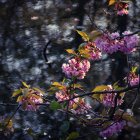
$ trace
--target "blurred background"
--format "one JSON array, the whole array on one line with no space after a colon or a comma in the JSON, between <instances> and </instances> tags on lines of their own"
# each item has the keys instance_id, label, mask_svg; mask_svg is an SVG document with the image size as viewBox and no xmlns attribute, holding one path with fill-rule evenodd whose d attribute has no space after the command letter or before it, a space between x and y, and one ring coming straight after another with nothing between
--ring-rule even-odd
<instances>
[{"instance_id":1,"label":"blurred background","mask_svg":"<svg viewBox=\"0 0 140 140\"><path fill-rule=\"evenodd\" d=\"M93 35L95 30L98 30L90 21L89 16L99 28L105 30L107 29L113 32L117 31L122 32L126 30L129 30L133 32L140 29L140 0L131 0L129 7L129 16L117 16L111 8L109 8L106 0L0 0L0 103L15 102L11 97L13 91L21 86L21 81L24 81L33 86L39 87L46 92L50 84L54 81L61 81L64 75L61 70L62 63L66 62L69 58L65 50L69 48L76 49L82 41L81 37L74 31L77 29L82 30L91 35ZM43 140L52 139L64 139L68 135L68 131L65 131L64 123L65 115L59 112L50 111L48 107L42 107L38 112L24 112L21 110L17 113L14 119L14 123L15 131L12 135L4 137L4 139L8 138L13 140L18 139L28 139L26 140L39 139ZM92 63L92 67L84 80L80 81L83 86L87 88L87 92L94 88L97 85L107 83L115 82L122 79L122 77L126 76L127 70L126 71L127 63L139 65L139 48L137 51L128 56L117 54L111 56L103 55L103 60ZM111 139L138 140L140 139L140 111L139 96L133 112L139 123L131 129L125 132L119 137L115 137ZM79 132L82 134L91 131L93 127L83 127L73 121L73 125L70 126L70 130L74 130ZM14 106L0 106L0 115L3 116L10 115L15 108ZM92 135L88 135L82 138L88 140L99 139L94 132ZM126 99L129 100L131 96ZM129 60L125 59L129 58Z\"/></svg>"}]
</instances>

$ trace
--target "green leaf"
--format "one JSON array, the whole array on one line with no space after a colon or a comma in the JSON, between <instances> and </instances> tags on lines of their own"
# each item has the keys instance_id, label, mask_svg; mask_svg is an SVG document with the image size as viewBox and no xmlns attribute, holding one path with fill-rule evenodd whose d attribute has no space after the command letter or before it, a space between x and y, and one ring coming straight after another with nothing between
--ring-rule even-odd
<instances>
[{"instance_id":1,"label":"green leaf","mask_svg":"<svg viewBox=\"0 0 140 140\"><path fill-rule=\"evenodd\" d=\"M31 87L24 82L22 82L23 86L27 88L29 88Z\"/></svg>"},{"instance_id":2,"label":"green leaf","mask_svg":"<svg viewBox=\"0 0 140 140\"><path fill-rule=\"evenodd\" d=\"M101 86L97 86L91 91L94 92L103 91L109 87L105 85L99 85ZM92 97L99 101L101 101L103 97L103 95L101 94L93 94Z\"/></svg>"},{"instance_id":3,"label":"green leaf","mask_svg":"<svg viewBox=\"0 0 140 140\"><path fill-rule=\"evenodd\" d=\"M127 3L131 2L131 0L123 0L120 2Z\"/></svg>"},{"instance_id":4,"label":"green leaf","mask_svg":"<svg viewBox=\"0 0 140 140\"><path fill-rule=\"evenodd\" d=\"M84 41L89 41L89 37L86 33L82 31L76 30L78 34L82 37Z\"/></svg>"},{"instance_id":5,"label":"green leaf","mask_svg":"<svg viewBox=\"0 0 140 140\"><path fill-rule=\"evenodd\" d=\"M21 102L23 98L23 96L18 96L17 101L17 102Z\"/></svg>"},{"instance_id":6,"label":"green leaf","mask_svg":"<svg viewBox=\"0 0 140 140\"><path fill-rule=\"evenodd\" d=\"M71 132L67 138L65 139L68 140L73 140L79 137L79 133L77 132Z\"/></svg>"},{"instance_id":7,"label":"green leaf","mask_svg":"<svg viewBox=\"0 0 140 140\"><path fill-rule=\"evenodd\" d=\"M74 88L81 88L83 86L80 84L74 84Z\"/></svg>"},{"instance_id":8,"label":"green leaf","mask_svg":"<svg viewBox=\"0 0 140 140\"><path fill-rule=\"evenodd\" d=\"M58 82L53 82L52 86L59 87L63 86Z\"/></svg>"},{"instance_id":9,"label":"green leaf","mask_svg":"<svg viewBox=\"0 0 140 140\"><path fill-rule=\"evenodd\" d=\"M72 49L66 49L66 51L70 54L77 55L75 51Z\"/></svg>"},{"instance_id":10,"label":"green leaf","mask_svg":"<svg viewBox=\"0 0 140 140\"><path fill-rule=\"evenodd\" d=\"M50 105L50 109L55 110L62 108L61 107L61 106L58 102L54 101L52 101Z\"/></svg>"},{"instance_id":11,"label":"green leaf","mask_svg":"<svg viewBox=\"0 0 140 140\"><path fill-rule=\"evenodd\" d=\"M63 132L67 132L69 129L70 125L69 121L64 121L62 125L60 126L60 130Z\"/></svg>"},{"instance_id":12,"label":"green leaf","mask_svg":"<svg viewBox=\"0 0 140 140\"><path fill-rule=\"evenodd\" d=\"M103 34L99 31L95 30L91 32L90 35L90 40L95 41L96 39L97 38L101 36Z\"/></svg>"},{"instance_id":13,"label":"green leaf","mask_svg":"<svg viewBox=\"0 0 140 140\"><path fill-rule=\"evenodd\" d=\"M97 86L91 91L94 92L102 91L108 88L108 86L106 85L99 85L101 86Z\"/></svg>"},{"instance_id":14,"label":"green leaf","mask_svg":"<svg viewBox=\"0 0 140 140\"><path fill-rule=\"evenodd\" d=\"M22 91L23 90L19 89L15 91L14 91L12 95L12 97L14 97L20 94Z\"/></svg>"},{"instance_id":15,"label":"green leaf","mask_svg":"<svg viewBox=\"0 0 140 140\"><path fill-rule=\"evenodd\" d=\"M132 72L135 73L136 73L138 67L132 67Z\"/></svg>"},{"instance_id":16,"label":"green leaf","mask_svg":"<svg viewBox=\"0 0 140 140\"><path fill-rule=\"evenodd\" d=\"M89 51L84 49L85 48L81 48L78 50L81 56L88 59L89 57L90 59L90 56Z\"/></svg>"},{"instance_id":17,"label":"green leaf","mask_svg":"<svg viewBox=\"0 0 140 140\"><path fill-rule=\"evenodd\" d=\"M65 86L61 84L58 82L53 82L52 87L54 86L55 87L60 90L65 89Z\"/></svg>"},{"instance_id":18,"label":"green leaf","mask_svg":"<svg viewBox=\"0 0 140 140\"><path fill-rule=\"evenodd\" d=\"M33 88L33 89L43 94L44 94L44 90L43 92L41 89L34 87Z\"/></svg>"}]
</instances>

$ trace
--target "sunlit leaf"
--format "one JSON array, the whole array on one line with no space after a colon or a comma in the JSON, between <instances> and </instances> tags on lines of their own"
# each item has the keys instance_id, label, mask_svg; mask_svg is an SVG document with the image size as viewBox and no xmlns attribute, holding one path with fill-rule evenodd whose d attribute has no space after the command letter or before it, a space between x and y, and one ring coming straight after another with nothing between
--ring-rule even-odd
<instances>
[{"instance_id":1,"label":"sunlit leaf","mask_svg":"<svg viewBox=\"0 0 140 140\"><path fill-rule=\"evenodd\" d=\"M59 82L53 82L52 85L57 87L62 86Z\"/></svg>"},{"instance_id":2,"label":"sunlit leaf","mask_svg":"<svg viewBox=\"0 0 140 140\"><path fill-rule=\"evenodd\" d=\"M132 72L135 73L136 73L138 67L132 67Z\"/></svg>"},{"instance_id":3,"label":"sunlit leaf","mask_svg":"<svg viewBox=\"0 0 140 140\"><path fill-rule=\"evenodd\" d=\"M97 86L91 91L94 92L102 91L108 88L108 86L106 85L99 85L101 86Z\"/></svg>"},{"instance_id":4,"label":"sunlit leaf","mask_svg":"<svg viewBox=\"0 0 140 140\"><path fill-rule=\"evenodd\" d=\"M44 90L43 92L41 89L34 87L33 88L33 89L43 94L44 94Z\"/></svg>"},{"instance_id":5,"label":"sunlit leaf","mask_svg":"<svg viewBox=\"0 0 140 140\"><path fill-rule=\"evenodd\" d=\"M90 56L89 51L81 48L80 50L79 48L79 52L81 56L81 57L88 58L86 59L90 58Z\"/></svg>"},{"instance_id":6,"label":"sunlit leaf","mask_svg":"<svg viewBox=\"0 0 140 140\"><path fill-rule=\"evenodd\" d=\"M74 110L78 107L78 104L74 103L73 106L72 106Z\"/></svg>"},{"instance_id":7,"label":"sunlit leaf","mask_svg":"<svg viewBox=\"0 0 140 140\"><path fill-rule=\"evenodd\" d=\"M100 98L100 94L95 94L91 96L93 97L93 98L99 101L101 101Z\"/></svg>"},{"instance_id":8,"label":"sunlit leaf","mask_svg":"<svg viewBox=\"0 0 140 140\"><path fill-rule=\"evenodd\" d=\"M23 86L27 88L31 87L24 82L22 82Z\"/></svg>"},{"instance_id":9,"label":"sunlit leaf","mask_svg":"<svg viewBox=\"0 0 140 140\"><path fill-rule=\"evenodd\" d=\"M33 97L37 99L40 99L41 97L39 95L33 94L30 96Z\"/></svg>"},{"instance_id":10,"label":"sunlit leaf","mask_svg":"<svg viewBox=\"0 0 140 140\"><path fill-rule=\"evenodd\" d=\"M115 4L116 0L109 0L109 6L110 6L114 4Z\"/></svg>"},{"instance_id":11,"label":"sunlit leaf","mask_svg":"<svg viewBox=\"0 0 140 140\"><path fill-rule=\"evenodd\" d=\"M83 86L80 84L74 84L74 86L73 84L74 88L81 88Z\"/></svg>"},{"instance_id":12,"label":"sunlit leaf","mask_svg":"<svg viewBox=\"0 0 140 140\"><path fill-rule=\"evenodd\" d=\"M99 85L101 86L97 86L91 91L94 92L103 91L109 87L105 85ZM93 94L92 97L97 100L100 101L102 100L103 96L102 94Z\"/></svg>"},{"instance_id":13,"label":"sunlit leaf","mask_svg":"<svg viewBox=\"0 0 140 140\"><path fill-rule=\"evenodd\" d=\"M14 91L12 95L12 97L14 97L20 94L22 91L23 90L19 89L15 91Z\"/></svg>"},{"instance_id":14,"label":"sunlit leaf","mask_svg":"<svg viewBox=\"0 0 140 140\"><path fill-rule=\"evenodd\" d=\"M89 41L89 37L86 33L82 31L76 30L78 34L82 37L84 41Z\"/></svg>"},{"instance_id":15,"label":"sunlit leaf","mask_svg":"<svg viewBox=\"0 0 140 140\"><path fill-rule=\"evenodd\" d=\"M18 96L17 101L18 102L22 101L23 97L24 96Z\"/></svg>"},{"instance_id":16,"label":"sunlit leaf","mask_svg":"<svg viewBox=\"0 0 140 140\"><path fill-rule=\"evenodd\" d=\"M114 83L112 87L113 87L114 90L121 90L127 87L121 87L117 84L120 83L118 81Z\"/></svg>"},{"instance_id":17,"label":"sunlit leaf","mask_svg":"<svg viewBox=\"0 0 140 140\"><path fill-rule=\"evenodd\" d=\"M66 51L70 54L76 55L76 52L72 49L66 49Z\"/></svg>"},{"instance_id":18,"label":"sunlit leaf","mask_svg":"<svg viewBox=\"0 0 140 140\"><path fill-rule=\"evenodd\" d=\"M123 0L120 2L127 3L128 3L132 1L133 0Z\"/></svg>"},{"instance_id":19,"label":"sunlit leaf","mask_svg":"<svg viewBox=\"0 0 140 140\"><path fill-rule=\"evenodd\" d=\"M52 86L53 86L59 89L60 90L65 89L65 86L63 85L58 82L53 82Z\"/></svg>"},{"instance_id":20,"label":"sunlit leaf","mask_svg":"<svg viewBox=\"0 0 140 140\"><path fill-rule=\"evenodd\" d=\"M65 139L68 140L73 140L79 137L79 133L77 132L71 132L67 138Z\"/></svg>"}]
</instances>

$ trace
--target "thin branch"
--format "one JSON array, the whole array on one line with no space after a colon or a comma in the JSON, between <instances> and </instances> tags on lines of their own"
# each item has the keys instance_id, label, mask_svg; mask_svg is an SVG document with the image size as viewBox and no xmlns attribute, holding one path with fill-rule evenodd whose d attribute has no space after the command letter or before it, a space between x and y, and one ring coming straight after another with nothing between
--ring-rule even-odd
<instances>
[{"instance_id":1,"label":"thin branch","mask_svg":"<svg viewBox=\"0 0 140 140\"><path fill-rule=\"evenodd\" d=\"M43 55L46 62L47 63L48 63L48 59L46 53L46 49L47 51L48 46L51 42L51 40L49 40L45 46L43 51Z\"/></svg>"},{"instance_id":2,"label":"thin branch","mask_svg":"<svg viewBox=\"0 0 140 140\"><path fill-rule=\"evenodd\" d=\"M134 32L129 34L123 35L123 34L120 36L113 39L113 40L117 39L121 39L127 36L131 36L139 33L140 31L140 30L138 30Z\"/></svg>"},{"instance_id":3,"label":"thin branch","mask_svg":"<svg viewBox=\"0 0 140 140\"><path fill-rule=\"evenodd\" d=\"M67 100L60 101L59 103L68 101L72 100L76 98L82 97L95 94L104 94L117 93L117 94L129 91L135 89L139 88L138 87L138 85L134 85L136 86L132 86L119 90L105 91L99 91L86 93L75 96Z\"/></svg>"},{"instance_id":4,"label":"thin branch","mask_svg":"<svg viewBox=\"0 0 140 140\"><path fill-rule=\"evenodd\" d=\"M91 17L89 13L91 12L89 11L87 12L86 10L85 12L89 19L92 25L92 27L94 27L98 30L103 32L104 34L105 32L105 31L96 25ZM89 8L90 10L90 5Z\"/></svg>"},{"instance_id":5,"label":"thin branch","mask_svg":"<svg viewBox=\"0 0 140 140\"><path fill-rule=\"evenodd\" d=\"M104 94L117 93L117 94L130 91L134 89L140 88L139 87L139 85L134 85L136 86L132 86L119 90L105 91L99 91L86 93L75 96L67 100L59 101L59 103L61 103L66 102L72 100L76 98L82 97L95 94ZM15 106L19 104L5 103L0 103L0 105L5 106ZM35 104L38 105L49 105L46 103L41 103L39 104Z\"/></svg>"},{"instance_id":6,"label":"thin branch","mask_svg":"<svg viewBox=\"0 0 140 140\"><path fill-rule=\"evenodd\" d=\"M18 106L11 116L8 120L4 127L4 129L3 132L9 124L11 120L17 112L21 106L22 105L18 105Z\"/></svg>"}]
</instances>

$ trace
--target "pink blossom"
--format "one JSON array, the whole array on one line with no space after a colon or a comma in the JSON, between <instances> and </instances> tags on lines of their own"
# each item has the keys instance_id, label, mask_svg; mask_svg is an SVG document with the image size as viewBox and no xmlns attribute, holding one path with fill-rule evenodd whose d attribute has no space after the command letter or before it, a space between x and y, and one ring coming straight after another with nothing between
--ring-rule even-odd
<instances>
[{"instance_id":1,"label":"pink blossom","mask_svg":"<svg viewBox=\"0 0 140 140\"><path fill-rule=\"evenodd\" d=\"M122 130L126 124L126 121L122 120L124 121L121 121L114 123L102 131L100 132L100 136L104 138L105 137L106 138L107 137L111 137L112 135L122 131Z\"/></svg>"},{"instance_id":2,"label":"pink blossom","mask_svg":"<svg viewBox=\"0 0 140 140\"><path fill-rule=\"evenodd\" d=\"M118 10L117 13L117 15L122 15L120 16L124 15L127 15L128 14L128 10L126 9L121 9L123 10Z\"/></svg>"},{"instance_id":3,"label":"pink blossom","mask_svg":"<svg viewBox=\"0 0 140 140\"><path fill-rule=\"evenodd\" d=\"M100 59L102 55L100 49L96 47L94 42L88 42L88 43L85 47L85 51L88 52L89 52L90 56L90 58L88 59L95 60L99 60Z\"/></svg>"},{"instance_id":4,"label":"pink blossom","mask_svg":"<svg viewBox=\"0 0 140 140\"><path fill-rule=\"evenodd\" d=\"M117 10L117 15L122 15L120 16L124 15L127 15L128 13L128 4L123 2L119 2L115 4L115 10Z\"/></svg>"},{"instance_id":5,"label":"pink blossom","mask_svg":"<svg viewBox=\"0 0 140 140\"><path fill-rule=\"evenodd\" d=\"M98 48L102 50L100 51L104 51L103 52L111 54L115 52L120 51L126 54L130 53L134 51L136 46L138 45L139 40L139 36L135 34L136 35L126 36L122 38L121 38L120 34L118 32L114 32L116 33L108 33L104 34L100 37L95 40L95 43ZM130 31L126 31L122 34L125 35L131 34L131 32Z\"/></svg>"},{"instance_id":6,"label":"pink blossom","mask_svg":"<svg viewBox=\"0 0 140 140\"><path fill-rule=\"evenodd\" d=\"M115 98L117 94L118 93L106 93L108 94L103 94L102 97L102 103L106 106L110 107L114 107L115 105ZM122 97L118 99L117 100L117 106L122 104L123 102ZM111 85L110 85L108 85L108 89L105 90L112 91L113 89Z\"/></svg>"},{"instance_id":7,"label":"pink blossom","mask_svg":"<svg viewBox=\"0 0 140 140\"><path fill-rule=\"evenodd\" d=\"M79 98L75 98L75 99L69 101L69 108L72 113L77 114L83 114L88 113L88 110L92 107L90 105L86 104L84 99L82 98L83 99ZM55 97L56 97L58 101L62 101L69 100L71 98L69 94L68 94L66 90L62 90L57 92L56 91ZM77 94L74 94L75 97Z\"/></svg>"},{"instance_id":8,"label":"pink blossom","mask_svg":"<svg viewBox=\"0 0 140 140\"><path fill-rule=\"evenodd\" d=\"M78 58L74 58L70 60L69 59L68 64L65 64L65 62L62 66L62 69L64 73L65 73L67 77L71 78L72 77L76 77L78 79L84 79L85 75L86 77L86 71L87 73L90 67L90 63L89 61L85 59L81 60Z\"/></svg>"},{"instance_id":9,"label":"pink blossom","mask_svg":"<svg viewBox=\"0 0 140 140\"><path fill-rule=\"evenodd\" d=\"M21 101L20 99L19 104L21 104L23 109L27 111L36 111L39 107L37 104L43 103L43 99L42 98L43 94L37 91L30 89L29 89L28 93L24 95L21 96Z\"/></svg>"},{"instance_id":10,"label":"pink blossom","mask_svg":"<svg viewBox=\"0 0 140 140\"><path fill-rule=\"evenodd\" d=\"M131 52L135 50L135 46L137 46L139 41L139 37L136 33L135 35L127 36L124 37L124 47L120 48L120 50L126 53L127 53ZM124 35L128 35L132 33L133 32L128 31L126 31L122 34Z\"/></svg>"},{"instance_id":11,"label":"pink blossom","mask_svg":"<svg viewBox=\"0 0 140 140\"><path fill-rule=\"evenodd\" d=\"M134 73L130 73L128 78L129 80L130 85L133 86L138 85L140 81L140 79L139 75L137 75Z\"/></svg>"},{"instance_id":12,"label":"pink blossom","mask_svg":"<svg viewBox=\"0 0 140 140\"><path fill-rule=\"evenodd\" d=\"M130 84L132 86L140 84L139 83L139 77L131 79Z\"/></svg>"}]
</instances>

